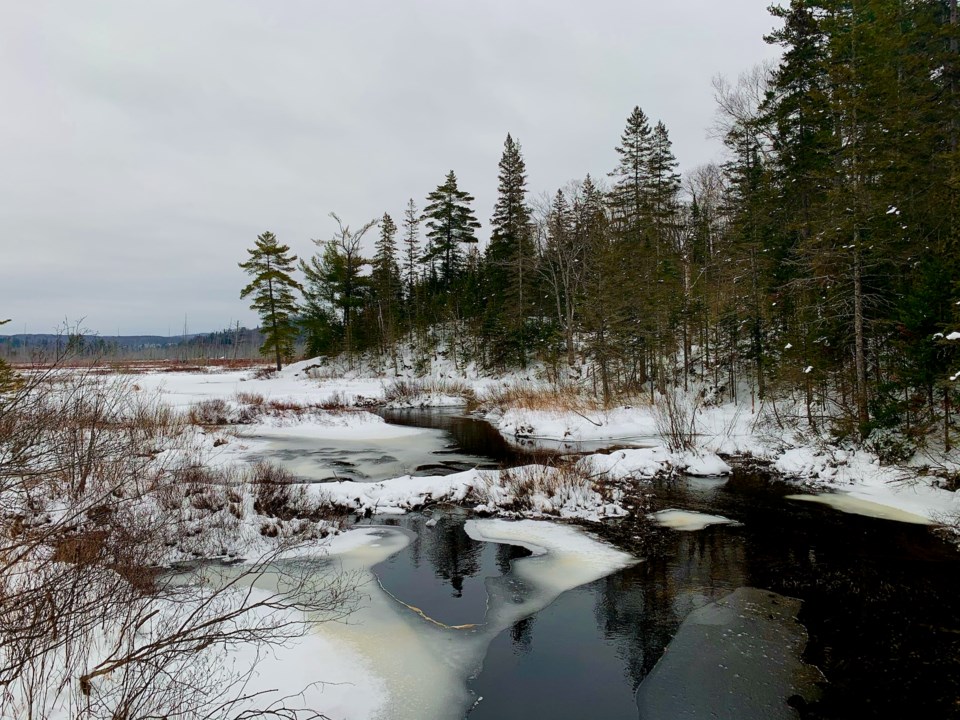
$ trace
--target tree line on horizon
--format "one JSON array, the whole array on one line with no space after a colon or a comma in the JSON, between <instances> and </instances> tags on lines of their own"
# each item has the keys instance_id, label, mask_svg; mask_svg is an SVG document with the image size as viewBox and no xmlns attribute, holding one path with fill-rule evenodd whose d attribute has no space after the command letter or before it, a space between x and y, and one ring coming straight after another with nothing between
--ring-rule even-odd
<instances>
[{"instance_id":1,"label":"tree line on horizon","mask_svg":"<svg viewBox=\"0 0 960 720\"><path fill-rule=\"evenodd\" d=\"M746 72L735 83L716 78L717 132L726 146L725 160L697 168L681 179L667 128L635 106L616 147L618 162L605 179L587 176L556 190L549 198L531 198L520 144L508 134L503 148L489 245L479 252L472 199L451 171L419 210L411 198L399 223L388 214L353 231L335 216L340 230L309 259L298 261L270 232L260 236L243 268L254 276L242 296L253 295L268 338L263 350L279 363L302 337L310 354L377 350L395 364L401 338L429 355L439 343L459 362L502 371L542 360L556 379L584 374L603 399L705 382L731 398L748 391L755 402L789 393L814 425L826 417L847 419L835 431L863 438L880 429L922 433L940 421L948 445L956 355L943 335L956 326L960 179L957 0L794 0L770 10L779 25L764 39L783 48L779 64ZM362 257L359 241L376 227L379 233L373 258Z\"/></svg>"}]
</instances>

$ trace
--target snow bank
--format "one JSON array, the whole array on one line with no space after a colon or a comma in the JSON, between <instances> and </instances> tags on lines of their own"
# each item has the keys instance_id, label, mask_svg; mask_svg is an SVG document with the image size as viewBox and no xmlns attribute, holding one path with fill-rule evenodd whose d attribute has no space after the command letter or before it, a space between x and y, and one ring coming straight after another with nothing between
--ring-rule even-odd
<instances>
[{"instance_id":1,"label":"snow bank","mask_svg":"<svg viewBox=\"0 0 960 720\"><path fill-rule=\"evenodd\" d=\"M628 477L649 479L662 475L669 475L676 472L700 476L713 476L730 474L732 470L728 464L714 454L706 451L699 453L690 452L682 453L673 453L662 446L618 450L608 454L594 454L582 459L579 463L595 474L602 474L612 479L623 479Z\"/></svg>"},{"instance_id":2,"label":"snow bank","mask_svg":"<svg viewBox=\"0 0 960 720\"><path fill-rule=\"evenodd\" d=\"M130 376L131 382L145 392L156 392L166 404L185 410L198 401L214 399L231 400L240 392L263 396L264 400L303 405L319 405L331 403L362 404L366 401L382 399L383 389L381 380L373 378L350 380L312 380L296 368L306 362L289 366L275 377L257 378L249 371L197 372L186 373L174 372L154 372Z\"/></svg>"},{"instance_id":3,"label":"snow bank","mask_svg":"<svg viewBox=\"0 0 960 720\"><path fill-rule=\"evenodd\" d=\"M522 408L511 408L500 414L490 416L502 434L508 437L576 441L624 439L655 436L657 432L653 417L647 409L621 408L604 411L589 411L582 413L561 411L534 410Z\"/></svg>"},{"instance_id":4,"label":"snow bank","mask_svg":"<svg viewBox=\"0 0 960 720\"><path fill-rule=\"evenodd\" d=\"M322 440L353 439L376 440L403 438L410 438L426 433L424 429L393 425L386 422L378 415L363 411L348 411L346 412L314 412L303 418L292 415L266 416L256 423L243 426L242 431L243 435L253 435L266 437L303 438Z\"/></svg>"},{"instance_id":5,"label":"snow bank","mask_svg":"<svg viewBox=\"0 0 960 720\"><path fill-rule=\"evenodd\" d=\"M941 521L944 515L960 513L960 497L954 492L931 486L928 482L914 478L900 468L882 465L876 456L864 450L825 449L803 446L786 450L774 461L774 468L788 477L829 488L832 492L820 495L791 496L792 498L822 503L846 512L901 521L927 524Z\"/></svg>"},{"instance_id":6,"label":"snow bank","mask_svg":"<svg viewBox=\"0 0 960 720\"><path fill-rule=\"evenodd\" d=\"M604 518L625 516L627 512L617 498L604 497L589 478L543 466L528 466L507 471L473 470L437 477L402 477L374 483L339 482L307 485L307 490L316 501L342 507L361 514L397 514L421 508L430 503L452 503L473 506L477 512L529 517L549 516L597 521Z\"/></svg>"}]
</instances>

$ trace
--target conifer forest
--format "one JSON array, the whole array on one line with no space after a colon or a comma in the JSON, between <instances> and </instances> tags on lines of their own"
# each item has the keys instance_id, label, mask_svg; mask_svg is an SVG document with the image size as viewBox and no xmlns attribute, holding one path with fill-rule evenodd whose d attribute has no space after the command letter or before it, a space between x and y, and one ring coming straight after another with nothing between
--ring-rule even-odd
<instances>
[{"instance_id":1,"label":"conifer forest","mask_svg":"<svg viewBox=\"0 0 960 720\"><path fill-rule=\"evenodd\" d=\"M726 147L723 161L679 174L668 127L634 106L615 145L617 161L605 178L585 176L538 194L529 187L521 142L507 134L499 167L498 198L491 218L478 218L472 197L452 169L426 199L411 198L402 209L353 230L346 225L309 260L301 261L303 302L284 319L298 327L310 354L373 350L396 359L395 344L403 339L427 354L439 334L456 360L472 360L493 371L524 367L534 359L545 362L556 381L576 378L605 400L702 382L731 397L748 392L753 404L786 396L800 403L810 424L839 417L830 430L845 437L866 438L875 430L894 430L906 437L941 431L948 449L958 357L949 338L960 309L957 277L960 199L960 70L956 2L868 0L853 2L796 1L770 9L779 27L764 39L782 48L782 62L745 71L737 80L715 78L716 132ZM361 238L376 234L374 257L362 257ZM480 252L476 230L488 220L490 243Z\"/></svg>"}]
</instances>

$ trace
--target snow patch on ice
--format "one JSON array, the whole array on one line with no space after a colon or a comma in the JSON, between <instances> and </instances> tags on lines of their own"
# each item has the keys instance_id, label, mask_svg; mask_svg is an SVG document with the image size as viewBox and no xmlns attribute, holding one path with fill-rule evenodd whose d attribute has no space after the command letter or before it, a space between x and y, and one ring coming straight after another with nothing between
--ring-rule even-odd
<instances>
[{"instance_id":1,"label":"snow patch on ice","mask_svg":"<svg viewBox=\"0 0 960 720\"><path fill-rule=\"evenodd\" d=\"M736 522L726 517L676 509L666 509L647 516L661 526L681 531L697 531L715 524L730 524Z\"/></svg>"}]
</instances>

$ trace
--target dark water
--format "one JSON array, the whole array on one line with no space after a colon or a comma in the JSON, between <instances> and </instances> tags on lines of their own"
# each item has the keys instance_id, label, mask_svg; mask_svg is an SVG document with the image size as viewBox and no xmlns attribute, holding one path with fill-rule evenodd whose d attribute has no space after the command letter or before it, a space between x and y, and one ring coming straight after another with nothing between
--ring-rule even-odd
<instances>
[{"instance_id":1,"label":"dark water","mask_svg":"<svg viewBox=\"0 0 960 720\"><path fill-rule=\"evenodd\" d=\"M482 698L469 719L486 718L637 718L634 693L691 611L747 585L803 600L799 618L810 634L804 660L819 667L827 678L819 700L799 704L799 716L814 718L960 718L960 554L925 527L844 514L827 507L785 500L783 496L797 490L760 474L738 473L729 481L692 479L655 488L655 504L723 515L741 524L712 526L695 533L656 529L657 541L643 563L563 594L544 610L496 637L471 688ZM510 555L518 550L469 540L455 516L432 528L421 527L421 539L377 569L385 588L448 624L477 621L484 607L483 578L509 574ZM490 428L490 443L496 449L499 436ZM426 518L414 516L400 522L424 523ZM426 412L417 421L430 422ZM480 424L469 432L482 434Z\"/></svg>"},{"instance_id":2,"label":"dark water","mask_svg":"<svg viewBox=\"0 0 960 720\"><path fill-rule=\"evenodd\" d=\"M610 445L610 441L583 441L577 442L519 438L508 441L487 422L479 418L463 414L463 410L438 408L434 409L382 409L377 412L388 422L400 425L444 430L449 434L457 451L503 465L515 465L546 460L562 455L580 454L599 451ZM637 437L632 439L617 441L617 447L637 447L650 445L650 438Z\"/></svg>"},{"instance_id":3,"label":"dark water","mask_svg":"<svg viewBox=\"0 0 960 720\"><path fill-rule=\"evenodd\" d=\"M442 409L382 409L377 412L388 422L400 425L443 430L449 434L459 452L499 464L514 465L532 461L541 453L532 447L528 448L515 443L510 443L487 423L479 419L465 415L460 410Z\"/></svg>"},{"instance_id":4,"label":"dark water","mask_svg":"<svg viewBox=\"0 0 960 720\"><path fill-rule=\"evenodd\" d=\"M529 551L519 546L475 541L463 531L464 513L438 514L430 518L418 513L393 521L417 534L409 546L376 567L375 573L386 590L405 603L417 608L436 621L451 626L484 623L487 606L487 594L485 579L508 575L512 559L531 555Z\"/></svg>"}]
</instances>

